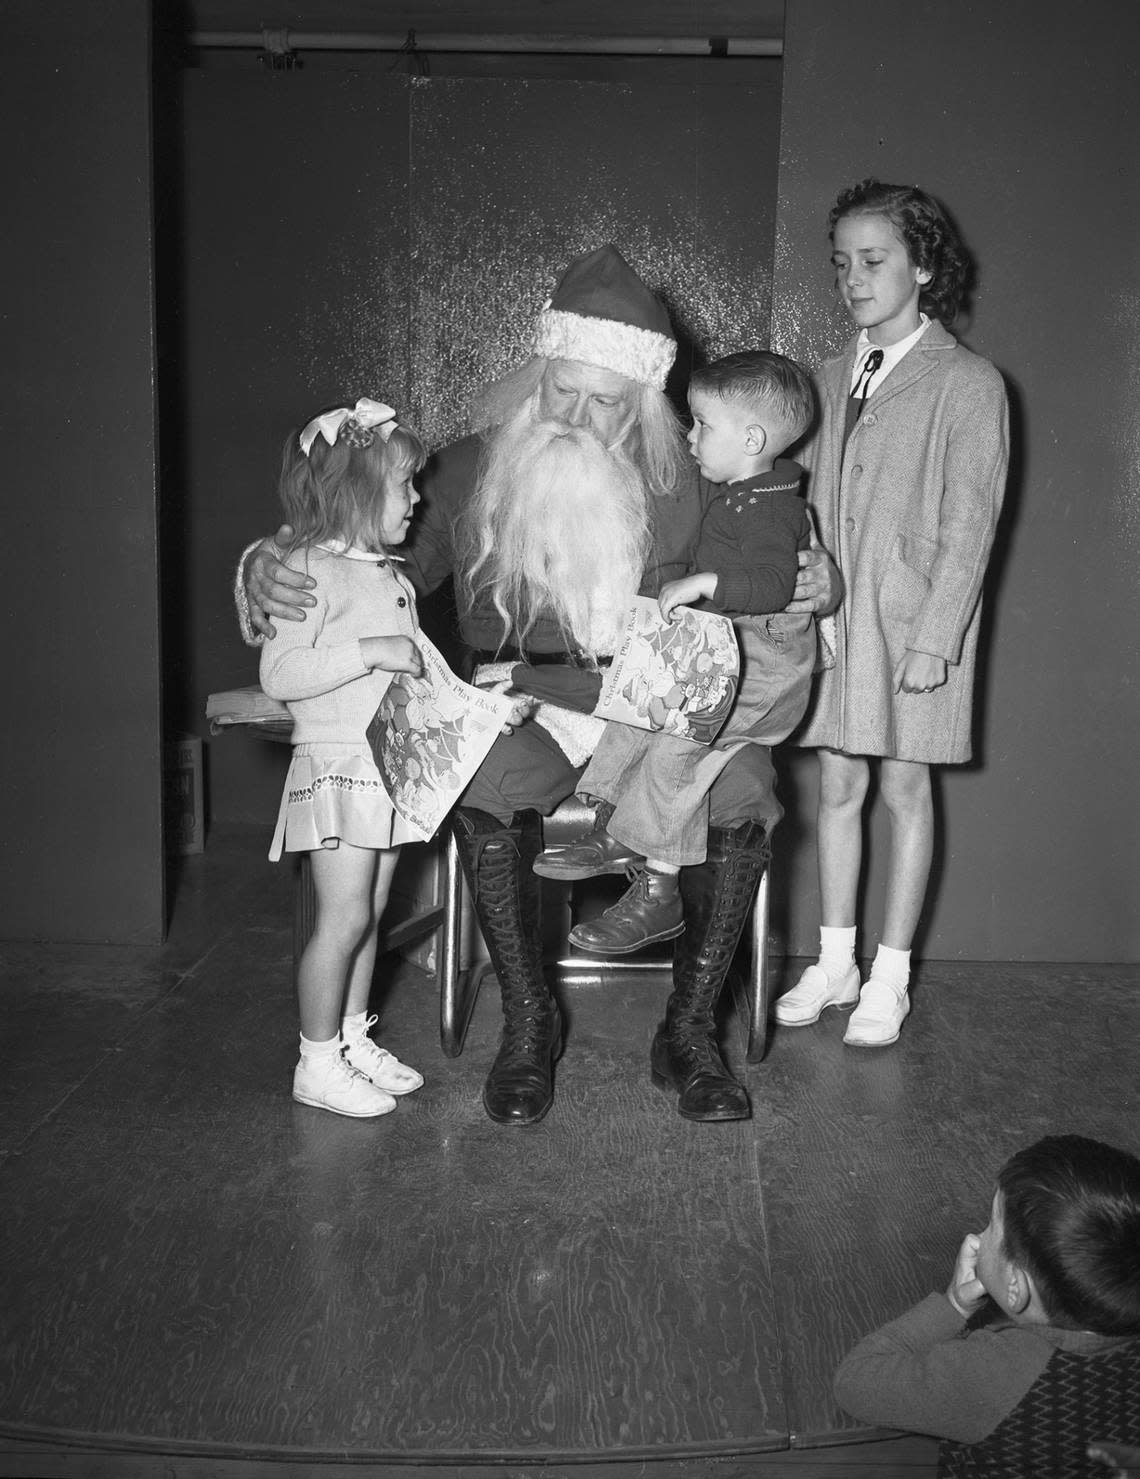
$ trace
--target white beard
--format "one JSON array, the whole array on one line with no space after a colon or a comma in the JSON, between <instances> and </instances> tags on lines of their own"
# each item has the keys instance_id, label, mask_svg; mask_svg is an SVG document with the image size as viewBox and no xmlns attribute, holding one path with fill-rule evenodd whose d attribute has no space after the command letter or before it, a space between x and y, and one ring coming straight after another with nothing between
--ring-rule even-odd
<instances>
[{"instance_id":1,"label":"white beard","mask_svg":"<svg viewBox=\"0 0 1140 1479\"><path fill-rule=\"evenodd\" d=\"M553 618L575 645L591 655L611 653L625 613L640 584L650 545L648 497L642 478L621 449L607 449L592 432L534 420L529 407L495 433L486 467L468 513L469 557L463 579L472 597L487 595L503 619L510 639L524 646L526 633L539 617Z\"/></svg>"}]
</instances>

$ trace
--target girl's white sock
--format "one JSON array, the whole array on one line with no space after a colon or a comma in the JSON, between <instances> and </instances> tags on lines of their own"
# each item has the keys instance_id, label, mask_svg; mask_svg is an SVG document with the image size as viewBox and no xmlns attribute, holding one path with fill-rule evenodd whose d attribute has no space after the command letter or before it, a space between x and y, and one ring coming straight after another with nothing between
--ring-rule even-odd
<instances>
[{"instance_id":1,"label":"girl's white sock","mask_svg":"<svg viewBox=\"0 0 1140 1479\"><path fill-rule=\"evenodd\" d=\"M820 955L818 964L826 973L831 981L836 981L852 967L855 961L856 927L820 927Z\"/></svg>"},{"instance_id":2,"label":"girl's white sock","mask_svg":"<svg viewBox=\"0 0 1140 1479\"><path fill-rule=\"evenodd\" d=\"M366 1035L368 1014L366 1010L361 1012L343 1017L341 1025L341 1037L344 1041L361 1037Z\"/></svg>"},{"instance_id":3,"label":"girl's white sock","mask_svg":"<svg viewBox=\"0 0 1140 1479\"><path fill-rule=\"evenodd\" d=\"M901 995L907 989L910 972L910 950L895 950L880 943L873 963L871 976L891 986Z\"/></svg>"},{"instance_id":4,"label":"girl's white sock","mask_svg":"<svg viewBox=\"0 0 1140 1479\"><path fill-rule=\"evenodd\" d=\"M302 1032L300 1036L300 1053L302 1058L316 1060L332 1057L339 1053L341 1046L339 1035L327 1041L316 1041L307 1039Z\"/></svg>"}]
</instances>

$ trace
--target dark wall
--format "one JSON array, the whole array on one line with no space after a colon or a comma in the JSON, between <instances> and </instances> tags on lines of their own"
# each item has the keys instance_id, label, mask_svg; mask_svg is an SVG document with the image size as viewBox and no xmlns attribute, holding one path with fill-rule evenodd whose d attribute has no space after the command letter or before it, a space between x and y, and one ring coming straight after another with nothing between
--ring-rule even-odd
<instances>
[{"instance_id":1,"label":"dark wall","mask_svg":"<svg viewBox=\"0 0 1140 1479\"><path fill-rule=\"evenodd\" d=\"M4 280L5 597L9 678L0 766L6 800L0 882L5 938L157 942L163 931L163 903L151 219L149 5L143 0L94 7L85 0L12 0L4 6L0 99L3 120L6 224L0 269Z\"/></svg>"},{"instance_id":2,"label":"dark wall","mask_svg":"<svg viewBox=\"0 0 1140 1479\"><path fill-rule=\"evenodd\" d=\"M936 897L918 947L936 958L1125 961L1140 954L1140 912L1137 908L1138 555L1140 551L1140 345L1137 285L1140 191L1135 148L1140 131L1140 8L1129 0L1095 0L1078 11L1033 0L959 0L958 4L889 0L858 8L835 0L788 0L774 326L776 347L814 363L841 346L847 332L827 270L826 214L839 189L867 175L925 186L948 204L980 264L980 290L961 336L1006 374L1013 405L1014 465L988 592L987 648L975 765L945 770L939 790L942 827ZM814 848L808 824L814 802L814 763L790 760L792 813L784 840L786 916L793 949L813 949L818 916ZM881 919L882 868L875 867L863 917L869 954ZM885 839L880 815L871 842L881 863Z\"/></svg>"},{"instance_id":3,"label":"dark wall","mask_svg":"<svg viewBox=\"0 0 1140 1479\"><path fill-rule=\"evenodd\" d=\"M645 79L634 84L550 78L407 78L386 70L262 73L251 59L247 68L194 71L184 77L185 251L182 320L187 416L188 646L187 719L201 734L207 693L256 681L257 658L238 642L230 599L233 564L244 543L277 525L275 482L280 444L287 430L330 402L368 392L393 401L434 446L466 431L466 404L476 388L527 358L538 312L569 257L611 239L669 302L687 343L711 354L768 342L779 120L779 63L763 62L730 87ZM285 758L279 748L231 734L208 741L209 791L214 822L272 824ZM676 379L680 394L693 354L688 346Z\"/></svg>"}]
</instances>

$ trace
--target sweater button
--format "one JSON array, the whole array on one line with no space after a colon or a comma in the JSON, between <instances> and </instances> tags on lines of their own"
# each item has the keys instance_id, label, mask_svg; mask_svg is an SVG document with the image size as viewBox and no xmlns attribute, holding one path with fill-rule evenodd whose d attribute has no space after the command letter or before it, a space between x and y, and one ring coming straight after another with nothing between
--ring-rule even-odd
<instances>
[{"instance_id":1,"label":"sweater button","mask_svg":"<svg viewBox=\"0 0 1140 1479\"><path fill-rule=\"evenodd\" d=\"M855 530L855 520L849 516L845 521L845 526L849 532Z\"/></svg>"},{"instance_id":2,"label":"sweater button","mask_svg":"<svg viewBox=\"0 0 1140 1479\"><path fill-rule=\"evenodd\" d=\"M861 418L864 425L873 426L876 424L876 417L874 413L870 413L865 415Z\"/></svg>"},{"instance_id":3,"label":"sweater button","mask_svg":"<svg viewBox=\"0 0 1140 1479\"><path fill-rule=\"evenodd\" d=\"M852 467L852 477L857 478L862 475L863 469L862 465L857 464Z\"/></svg>"},{"instance_id":4,"label":"sweater button","mask_svg":"<svg viewBox=\"0 0 1140 1479\"><path fill-rule=\"evenodd\" d=\"M396 603L399 608L403 608L407 606L407 600L404 596L399 596Z\"/></svg>"}]
</instances>

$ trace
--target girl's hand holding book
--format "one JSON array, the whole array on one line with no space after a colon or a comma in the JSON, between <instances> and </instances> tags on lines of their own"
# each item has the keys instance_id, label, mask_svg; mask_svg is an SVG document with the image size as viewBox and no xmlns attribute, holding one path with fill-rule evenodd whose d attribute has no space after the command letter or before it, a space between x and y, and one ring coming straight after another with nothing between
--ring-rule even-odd
<instances>
[{"instance_id":1,"label":"girl's hand holding book","mask_svg":"<svg viewBox=\"0 0 1140 1479\"><path fill-rule=\"evenodd\" d=\"M362 659L368 668L392 672L406 672L418 677L423 675L423 663L419 650L411 637L404 635L361 638L359 642Z\"/></svg>"}]
</instances>

